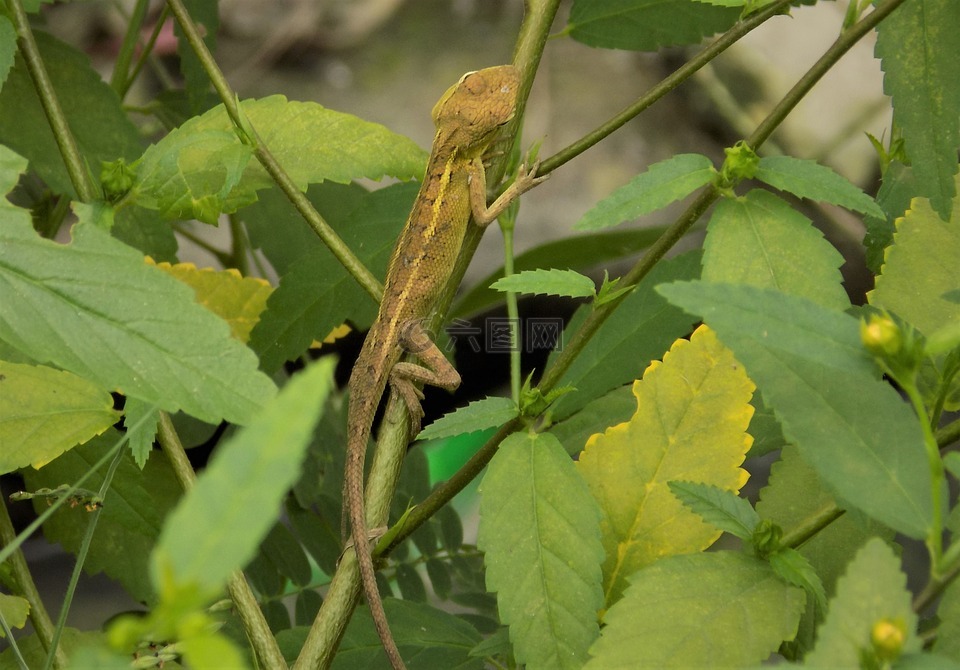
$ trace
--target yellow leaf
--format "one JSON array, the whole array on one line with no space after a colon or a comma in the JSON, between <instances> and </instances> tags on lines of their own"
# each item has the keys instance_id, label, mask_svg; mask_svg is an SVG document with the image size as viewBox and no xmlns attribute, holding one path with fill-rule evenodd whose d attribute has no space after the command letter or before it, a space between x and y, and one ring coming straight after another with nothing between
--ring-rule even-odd
<instances>
[{"instance_id":1,"label":"yellow leaf","mask_svg":"<svg viewBox=\"0 0 960 670\"><path fill-rule=\"evenodd\" d=\"M230 325L232 337L240 341L246 343L252 330L266 306L266 302L273 289L267 281L258 278L244 277L235 269L217 271L211 268L198 269L193 263L182 263L174 265L164 262L155 265L194 289L197 302L225 320ZM147 258L148 263L153 263L152 259Z\"/></svg>"},{"instance_id":2,"label":"yellow leaf","mask_svg":"<svg viewBox=\"0 0 960 670\"><path fill-rule=\"evenodd\" d=\"M639 407L631 419L589 439L577 465L603 510L602 532L605 551L604 582L607 606L616 601L626 586L626 577L664 556L702 551L714 542L721 533L705 523L672 495L666 483L676 480L701 482L738 492L750 475L740 467L753 439L746 431L754 410L749 402L755 387L731 353L706 326L699 327L689 340L677 340L661 362L653 362L632 388Z\"/></svg>"}]
</instances>

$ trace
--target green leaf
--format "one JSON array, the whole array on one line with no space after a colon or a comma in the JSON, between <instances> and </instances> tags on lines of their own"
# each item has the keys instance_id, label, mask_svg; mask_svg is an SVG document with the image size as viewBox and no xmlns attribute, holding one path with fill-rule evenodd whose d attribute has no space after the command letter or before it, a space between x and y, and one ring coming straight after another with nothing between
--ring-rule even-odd
<instances>
[{"instance_id":1,"label":"green leaf","mask_svg":"<svg viewBox=\"0 0 960 670\"><path fill-rule=\"evenodd\" d=\"M930 198L933 209L946 219L950 210L950 202L956 192L954 177L957 172L957 150L960 145L960 60L955 57L960 51L960 33L955 29L960 23L960 5L954 0L923 0L903 4L879 25L875 53L880 58L884 76L884 92L893 99L893 123L900 128L920 191L918 195Z\"/></svg>"},{"instance_id":2,"label":"green leaf","mask_svg":"<svg viewBox=\"0 0 960 670\"><path fill-rule=\"evenodd\" d=\"M180 70L184 78L185 88L192 113L197 114L208 109L203 105L208 99L208 93L210 89L210 79L197 55L185 38L178 22L174 22L174 33L177 39L177 52ZM219 3L202 0L185 0L184 5L190 17L201 32L203 42L211 53L217 53L217 36L220 25L218 9Z\"/></svg>"},{"instance_id":3,"label":"green leaf","mask_svg":"<svg viewBox=\"0 0 960 670\"><path fill-rule=\"evenodd\" d=\"M699 253L693 252L659 263L606 320L560 380L557 386L572 386L578 390L558 399L551 408L551 415L556 421L565 418L590 401L617 387L639 379L651 360L660 358L674 340L689 333L695 321L680 310L669 305L654 289L660 283L677 279L693 278L699 275ZM577 331L592 308L587 304L578 311L564 329L564 341Z\"/></svg>"},{"instance_id":4,"label":"green leaf","mask_svg":"<svg viewBox=\"0 0 960 670\"><path fill-rule=\"evenodd\" d=\"M665 46L690 45L699 43L703 38L727 29L737 21L740 13L737 8L714 7L684 0L575 0L565 32L576 40L593 47L653 51Z\"/></svg>"},{"instance_id":5,"label":"green leaf","mask_svg":"<svg viewBox=\"0 0 960 670\"><path fill-rule=\"evenodd\" d=\"M718 529L732 534L744 540L749 540L760 518L748 501L733 492L703 483L686 481L669 481L668 488L684 505L697 514L705 521Z\"/></svg>"},{"instance_id":6,"label":"green leaf","mask_svg":"<svg viewBox=\"0 0 960 670\"><path fill-rule=\"evenodd\" d=\"M867 542L849 565L845 575L838 580L836 594L830 602L828 614L818 631L816 647L804 659L804 667L863 667L864 659L872 650L871 633L875 626L884 621L895 622L904 634L903 652L918 652L923 644L916 634L917 617L911 607L911 595L906 586L906 577L900 570L900 561L889 546L882 540L875 538Z\"/></svg>"},{"instance_id":7,"label":"green leaf","mask_svg":"<svg viewBox=\"0 0 960 670\"><path fill-rule=\"evenodd\" d=\"M937 638L932 649L938 653L946 655L956 662L960 662L960 581L954 580L945 590L938 606L937 615L940 622Z\"/></svg>"},{"instance_id":8,"label":"green leaf","mask_svg":"<svg viewBox=\"0 0 960 670\"><path fill-rule=\"evenodd\" d=\"M130 656L125 656L123 665L116 664L116 656L103 649L105 635L99 631L81 631L66 626L60 639L60 646L70 660L93 659L96 663L84 666L73 663L70 668L95 667L99 670L127 670L130 666ZM46 648L34 633L33 634L17 641L19 648L27 663L27 668L42 668L46 661L47 655ZM7 648L0 655L0 670L22 670L11 649ZM93 652L88 648L92 645L98 645ZM100 663L106 658L108 663Z\"/></svg>"},{"instance_id":9,"label":"green leaf","mask_svg":"<svg viewBox=\"0 0 960 670\"><path fill-rule=\"evenodd\" d=\"M126 399L124 406L124 425L128 433L130 451L139 467L143 468L151 452L156 434L159 420L159 412L155 406L136 398L131 397Z\"/></svg>"},{"instance_id":10,"label":"green leaf","mask_svg":"<svg viewBox=\"0 0 960 670\"><path fill-rule=\"evenodd\" d=\"M632 392L632 385L626 385L615 389L593 400L571 416L549 427L548 432L558 439L570 455L575 456L582 451L589 437L597 432L598 428L612 426L628 421L636 410L636 400Z\"/></svg>"},{"instance_id":11,"label":"green leaf","mask_svg":"<svg viewBox=\"0 0 960 670\"><path fill-rule=\"evenodd\" d=\"M594 296L596 292L593 280L573 270L547 269L538 269L519 273L498 279L490 287L502 292L511 292L523 294L543 294L577 298Z\"/></svg>"},{"instance_id":12,"label":"green leaf","mask_svg":"<svg viewBox=\"0 0 960 670\"><path fill-rule=\"evenodd\" d=\"M813 160L806 160L788 156L771 156L761 158L755 176L759 180L764 182L780 190L788 192L798 197L837 205L869 216L884 217L884 212L874 200L846 179L828 167L820 164Z\"/></svg>"},{"instance_id":13,"label":"green leaf","mask_svg":"<svg viewBox=\"0 0 960 670\"><path fill-rule=\"evenodd\" d=\"M167 569L180 584L195 584L205 589L218 590L233 570L240 568L254 555L257 547L277 518L281 500L296 479L307 443L332 382L333 360L328 357L316 363L292 379L280 395L245 428L219 447L212 460L193 487L167 519L152 559L152 577L157 587Z\"/></svg>"},{"instance_id":14,"label":"green leaf","mask_svg":"<svg viewBox=\"0 0 960 670\"><path fill-rule=\"evenodd\" d=\"M821 610L826 609L826 594L821 580L811 564L802 554L791 548L783 548L769 557L770 563L777 575L794 585L802 588L814 598Z\"/></svg>"},{"instance_id":15,"label":"green leaf","mask_svg":"<svg viewBox=\"0 0 960 670\"><path fill-rule=\"evenodd\" d=\"M459 670L483 670L482 660L470 658L469 651L483 639L475 628L460 617L421 603L384 598L384 606L395 640L409 670L435 670L439 668L455 668ZM350 668L381 668L388 664L367 607L359 607L352 617L332 666L332 670L346 670Z\"/></svg>"},{"instance_id":16,"label":"green leaf","mask_svg":"<svg viewBox=\"0 0 960 670\"><path fill-rule=\"evenodd\" d=\"M472 402L468 405L442 417L424 429L416 438L420 440L436 439L474 432L491 427L498 427L518 416L518 410L516 404L512 399L503 397L488 397L481 400Z\"/></svg>"},{"instance_id":17,"label":"green leaf","mask_svg":"<svg viewBox=\"0 0 960 670\"><path fill-rule=\"evenodd\" d=\"M4 83L14 63L15 56L17 52L16 35L16 31L13 25L6 15L0 15L0 89L2 89Z\"/></svg>"},{"instance_id":18,"label":"green leaf","mask_svg":"<svg viewBox=\"0 0 960 670\"><path fill-rule=\"evenodd\" d=\"M514 259L514 271L518 272L545 267L566 267L580 271L586 271L597 266L607 265L612 261L631 256L649 247L663 233L664 227L657 226L631 230L611 231L577 235L546 243L521 254ZM458 298L451 310L452 314L462 316L478 312L490 305L503 301L503 296L488 286L504 275L503 266L480 281L464 295Z\"/></svg>"},{"instance_id":19,"label":"green leaf","mask_svg":"<svg viewBox=\"0 0 960 670\"><path fill-rule=\"evenodd\" d=\"M425 587L422 579L417 571L409 565L404 563L397 564L396 578L399 589L403 599L407 601L424 602L427 600Z\"/></svg>"},{"instance_id":20,"label":"green leaf","mask_svg":"<svg viewBox=\"0 0 960 670\"><path fill-rule=\"evenodd\" d=\"M141 135L122 108L120 99L91 66L88 56L44 32L36 31L35 36L39 52L84 161L94 173L98 172L101 161L112 161L119 157L132 160L142 151ZM21 54L18 51L15 65L0 90L0 142L28 159L31 167L54 191L76 199L76 193L67 172L60 152Z\"/></svg>"},{"instance_id":21,"label":"green leaf","mask_svg":"<svg viewBox=\"0 0 960 670\"><path fill-rule=\"evenodd\" d=\"M550 435L515 434L507 438L491 461L480 487L481 495L478 546L485 554L487 588L497 594L501 621L509 626L516 659L530 668L580 668L586 659L587 649L598 634L597 613L603 604L600 565L604 557L598 528L600 513L587 487L558 441Z\"/></svg>"},{"instance_id":22,"label":"green leaf","mask_svg":"<svg viewBox=\"0 0 960 670\"><path fill-rule=\"evenodd\" d=\"M757 189L738 199L726 199L718 204L710 220L704 246L702 277L704 281L738 283L771 288L810 299L826 307L844 309L849 306L849 300L843 288L839 268L844 259L809 220L773 193Z\"/></svg>"},{"instance_id":23,"label":"green leaf","mask_svg":"<svg viewBox=\"0 0 960 670\"><path fill-rule=\"evenodd\" d=\"M103 572L120 583L135 600L151 604L155 603L157 596L149 580L147 562L165 517L183 493L167 458L151 458L141 470L128 450L122 458L104 500L95 534L84 567L89 574ZM25 469L21 472L29 491L44 487L54 488L66 482L73 482L88 471L121 436L116 430L112 430L66 453L39 470ZM71 508L63 505L43 526L44 535L50 542L57 542L74 555L78 551L89 520L89 513L81 507ZM99 490L103 481L102 472L97 472L83 485L90 490ZM33 503L38 513L47 506L38 500Z\"/></svg>"},{"instance_id":24,"label":"green leaf","mask_svg":"<svg viewBox=\"0 0 960 670\"><path fill-rule=\"evenodd\" d=\"M883 265L885 249L892 243L895 227L895 220L910 208L911 200L919 191L912 169L898 162L893 162L888 166L875 201L884 211L884 217L865 216L866 233L864 238L867 266L874 274L879 274Z\"/></svg>"},{"instance_id":25,"label":"green leaf","mask_svg":"<svg viewBox=\"0 0 960 670\"><path fill-rule=\"evenodd\" d=\"M361 178L380 179L384 176L409 179L422 176L425 154L412 141L377 124L309 102L288 101L284 96L277 95L259 100L247 100L242 103L243 113L297 186L304 191L309 184L327 180L342 183ZM223 106L219 105L201 116L192 118L148 149L134 166L139 177L129 197L133 203L155 208L172 216L208 216L212 211L232 212L256 199L256 191L272 186L274 182L258 162L245 160L250 149L239 140ZM183 197L182 187L171 188L166 184L182 184L190 188L188 200ZM246 166L238 183L238 172L245 162Z\"/></svg>"},{"instance_id":26,"label":"green leaf","mask_svg":"<svg viewBox=\"0 0 960 670\"><path fill-rule=\"evenodd\" d=\"M181 409L212 424L224 419L241 424L276 393L272 381L257 370L257 360L247 348L229 336L229 326L195 302L191 290L159 269L147 265L140 254L90 224L74 227L72 244L63 245L41 238L27 225L8 225L0 228L0 293L9 298L0 318L0 337L40 362L50 362L100 385L157 405L170 413Z\"/></svg>"},{"instance_id":27,"label":"green leaf","mask_svg":"<svg viewBox=\"0 0 960 670\"><path fill-rule=\"evenodd\" d=\"M112 396L101 387L71 373L43 366L26 365L0 361L0 444L4 445L0 453L0 473L4 473L29 465L39 468L77 444L81 444L110 427L119 419L120 414L114 410Z\"/></svg>"},{"instance_id":28,"label":"green leaf","mask_svg":"<svg viewBox=\"0 0 960 670\"><path fill-rule=\"evenodd\" d=\"M667 557L633 575L622 599L611 607L604 617L605 625L601 637L590 650L591 660L585 670L748 667L758 665L795 633L804 600L802 591L783 582L766 562L740 553L724 551Z\"/></svg>"},{"instance_id":29,"label":"green leaf","mask_svg":"<svg viewBox=\"0 0 960 670\"><path fill-rule=\"evenodd\" d=\"M267 309L251 333L250 347L260 355L262 369L271 371L304 352L313 340L323 338L335 327L347 320L359 325L369 323L376 314L377 304L357 283L325 245L319 245L293 262L267 303ZM344 220L342 228L337 227L344 241L373 272L385 271L395 240L405 221L417 189L416 184L400 184L375 191L365 196L356 209Z\"/></svg>"},{"instance_id":30,"label":"green leaf","mask_svg":"<svg viewBox=\"0 0 960 670\"><path fill-rule=\"evenodd\" d=\"M0 616L8 627L22 629L26 623L30 607L29 602L25 599L21 597L0 593ZM5 637L4 631L0 628L0 638Z\"/></svg>"},{"instance_id":31,"label":"green leaf","mask_svg":"<svg viewBox=\"0 0 960 670\"><path fill-rule=\"evenodd\" d=\"M960 273L956 270L960 254L960 196L953 201L952 222L948 224L932 210L929 201L921 198L912 200L911 207L898 222L893 245L887 249L882 273L876 280L876 288L867 295L870 304L894 312L929 337L941 328L960 321L960 302L949 297L950 292L960 290Z\"/></svg>"},{"instance_id":32,"label":"green leaf","mask_svg":"<svg viewBox=\"0 0 960 670\"><path fill-rule=\"evenodd\" d=\"M602 200L584 215L573 227L577 230L593 230L610 227L655 211L684 198L713 180L715 171L709 158L699 154L679 154L652 165L646 170Z\"/></svg>"},{"instance_id":33,"label":"green leaf","mask_svg":"<svg viewBox=\"0 0 960 670\"><path fill-rule=\"evenodd\" d=\"M786 438L799 447L805 460L812 465L842 503L856 508L912 538L926 538L932 516L930 484L922 433L917 418L892 387L877 379L873 366L860 345L858 320L842 313L827 310L807 300L774 291L741 285L711 284L703 282L677 282L657 289L675 304L702 316L734 353L763 393L765 403L774 408Z\"/></svg>"}]
</instances>

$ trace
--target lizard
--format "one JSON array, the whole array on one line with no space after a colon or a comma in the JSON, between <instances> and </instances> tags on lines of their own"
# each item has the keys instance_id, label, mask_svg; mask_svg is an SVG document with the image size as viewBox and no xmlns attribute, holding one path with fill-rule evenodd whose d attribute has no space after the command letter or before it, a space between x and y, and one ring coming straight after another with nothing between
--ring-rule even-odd
<instances>
[{"instance_id":1,"label":"lizard","mask_svg":"<svg viewBox=\"0 0 960 670\"><path fill-rule=\"evenodd\" d=\"M495 220L512 201L547 177L537 177L538 162L528 170L521 165L517 179L488 207L483 157L500 131L515 115L521 75L513 65L503 65L467 73L442 96L431 112L436 130L424 179L390 259L379 310L354 365L349 382L348 438L344 485L351 534L364 592L379 636L393 669L405 668L389 627L375 577L364 499L364 462L374 416L388 383L409 409L411 435L418 434L423 411L419 403L423 396L416 383L430 384L453 392L461 382L459 374L429 336L422 322L429 314L451 274L471 216L477 225L485 226ZM420 364L400 360L405 351L416 354Z\"/></svg>"}]
</instances>

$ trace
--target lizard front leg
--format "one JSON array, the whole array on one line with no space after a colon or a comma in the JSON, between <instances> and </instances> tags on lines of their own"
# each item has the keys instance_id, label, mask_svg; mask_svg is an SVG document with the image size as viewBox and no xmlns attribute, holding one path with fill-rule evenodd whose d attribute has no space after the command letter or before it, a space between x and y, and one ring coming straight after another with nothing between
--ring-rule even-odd
<instances>
[{"instance_id":1,"label":"lizard front leg","mask_svg":"<svg viewBox=\"0 0 960 670\"><path fill-rule=\"evenodd\" d=\"M415 383L428 384L451 392L457 389L462 381L460 375L432 340L419 320L410 322L402 330L400 343L405 351L415 354L421 363L400 362L395 364L390 374L390 386L403 400L409 411L411 423L411 435L419 434L423 412L420 402L424 395Z\"/></svg>"},{"instance_id":2,"label":"lizard front leg","mask_svg":"<svg viewBox=\"0 0 960 670\"><path fill-rule=\"evenodd\" d=\"M521 195L547 179L550 175L536 176L541 161L536 161L528 171L524 165L520 166L517 177L511 185L500 194L492 204L486 206L486 177L485 170L481 157L476 157L469 165L468 169L469 175L470 200L474 221L481 226L485 226L493 221L516 199Z\"/></svg>"}]
</instances>

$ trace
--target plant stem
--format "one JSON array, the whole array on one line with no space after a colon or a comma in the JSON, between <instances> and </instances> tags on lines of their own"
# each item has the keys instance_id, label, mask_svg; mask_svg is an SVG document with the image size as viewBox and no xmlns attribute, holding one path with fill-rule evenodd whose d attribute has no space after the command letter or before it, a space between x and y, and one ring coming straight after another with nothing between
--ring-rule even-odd
<instances>
[{"instance_id":1,"label":"plant stem","mask_svg":"<svg viewBox=\"0 0 960 670\"><path fill-rule=\"evenodd\" d=\"M202 39L182 0L167 0L168 5L191 47L200 61L225 107L228 115L241 135L248 137L253 146L255 156L308 224L327 246L344 267L378 303L382 295L382 285L354 254L317 211L288 175L242 113L236 97Z\"/></svg>"},{"instance_id":2,"label":"plant stem","mask_svg":"<svg viewBox=\"0 0 960 670\"><path fill-rule=\"evenodd\" d=\"M242 571L236 570L228 578L227 589L257 657L263 667L272 670L284 670L288 667L273 634ZM192 489L196 481L196 476L169 415L165 412L160 412L158 424L158 440L173 469L175 475L185 492Z\"/></svg>"},{"instance_id":3,"label":"plant stem","mask_svg":"<svg viewBox=\"0 0 960 670\"><path fill-rule=\"evenodd\" d=\"M543 161L538 174L547 174L585 151L627 123L677 87L745 35L772 17L781 13L789 6L792 0L777 0L737 24L630 105L597 128L575 142Z\"/></svg>"},{"instance_id":4,"label":"plant stem","mask_svg":"<svg viewBox=\"0 0 960 670\"><path fill-rule=\"evenodd\" d=\"M54 627L37 589L31 573L21 550L18 548L10 554L7 564L20 596L26 599L30 606L29 617L39 640L42 646L53 659L54 668L66 668L67 659L62 649L54 640ZM14 544L17 538L5 501L0 499L0 544L6 547ZM50 655L51 648L56 651Z\"/></svg>"},{"instance_id":5,"label":"plant stem","mask_svg":"<svg viewBox=\"0 0 960 670\"><path fill-rule=\"evenodd\" d=\"M520 404L521 376L521 358L520 353L521 333L516 293L511 291L506 293L505 297L510 335L510 374L511 396L515 403ZM515 223L513 214L505 214L501 219L500 226L503 236L504 258L504 277L508 277L514 274L514 237Z\"/></svg>"},{"instance_id":6,"label":"plant stem","mask_svg":"<svg viewBox=\"0 0 960 670\"><path fill-rule=\"evenodd\" d=\"M78 552L76 562L69 581L53 635L51 643L58 647L60 637L66 625L66 621L85 561L102 511L102 507L92 510L91 515ZM123 450L118 450L104 475L98 494L101 500L106 498L114 476L123 456ZM47 654L44 670L48 670L54 665L56 654Z\"/></svg>"},{"instance_id":7,"label":"plant stem","mask_svg":"<svg viewBox=\"0 0 960 670\"><path fill-rule=\"evenodd\" d=\"M841 517L846 512L831 502L826 504L801 521L798 525L782 536L780 544L785 547L798 548L834 521Z\"/></svg>"},{"instance_id":8,"label":"plant stem","mask_svg":"<svg viewBox=\"0 0 960 670\"><path fill-rule=\"evenodd\" d=\"M120 48L117 55L110 81L110 85L122 100L127 92L132 81L130 74L130 65L149 6L149 0L138 0L132 13L127 22L127 28Z\"/></svg>"},{"instance_id":9,"label":"plant stem","mask_svg":"<svg viewBox=\"0 0 960 670\"><path fill-rule=\"evenodd\" d=\"M17 33L17 42L50 126L72 184L82 202L91 202L98 198L99 190L93 178L86 168L84 159L80 152L75 139L70 129L40 54L26 14L23 8L21 0L8 0L8 5Z\"/></svg>"}]
</instances>

